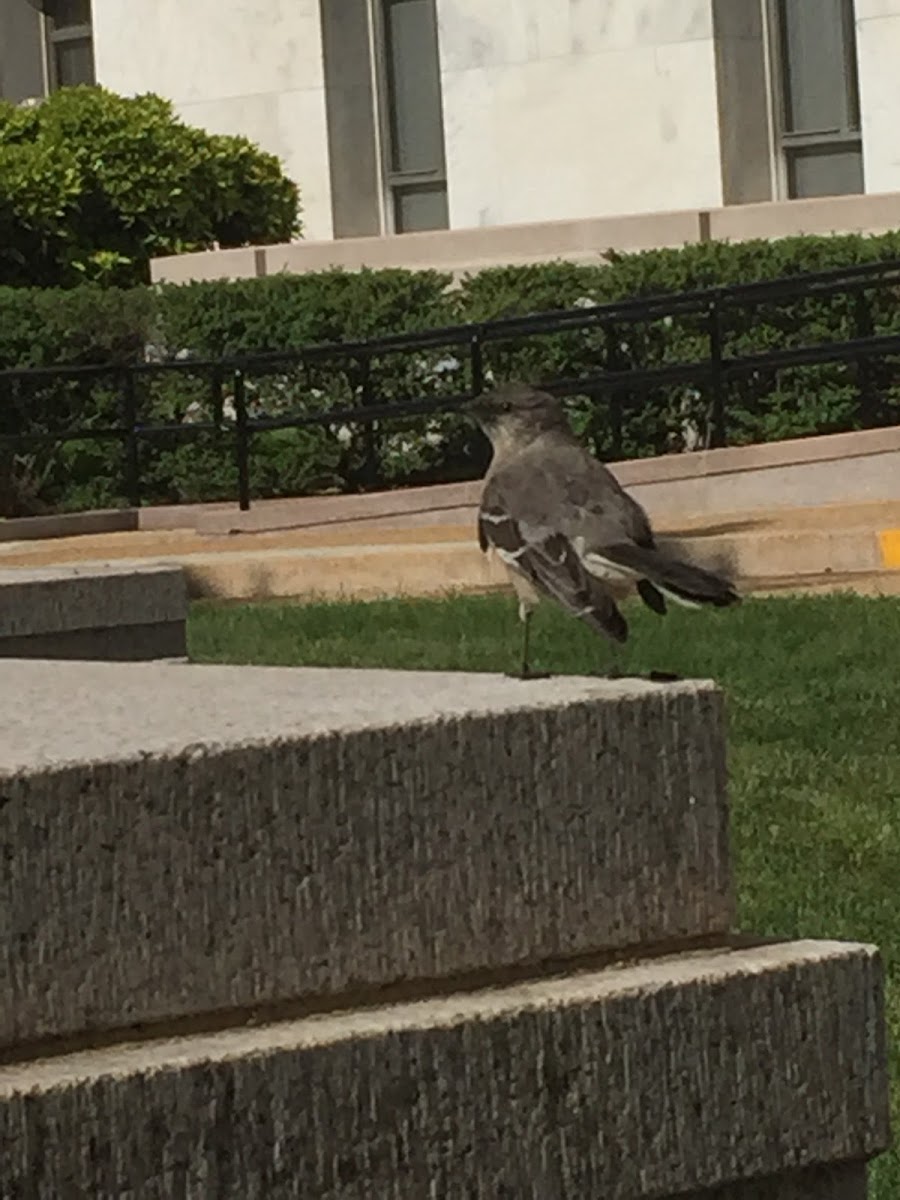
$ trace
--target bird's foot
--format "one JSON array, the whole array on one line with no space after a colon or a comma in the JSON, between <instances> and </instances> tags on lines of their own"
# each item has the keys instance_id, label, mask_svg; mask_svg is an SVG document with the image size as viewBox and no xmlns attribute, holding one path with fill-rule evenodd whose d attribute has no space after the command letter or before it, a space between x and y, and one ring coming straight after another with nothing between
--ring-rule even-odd
<instances>
[{"instance_id":1,"label":"bird's foot","mask_svg":"<svg viewBox=\"0 0 900 1200\"><path fill-rule=\"evenodd\" d=\"M652 670L648 673L647 678L650 682L661 683L668 683L681 681L682 677L676 673Z\"/></svg>"},{"instance_id":2,"label":"bird's foot","mask_svg":"<svg viewBox=\"0 0 900 1200\"><path fill-rule=\"evenodd\" d=\"M647 681L657 683L667 683L680 681L682 677L674 673L653 670L645 674L637 671L629 672L618 667L612 667L607 670L593 672L594 677L611 681L620 681L630 679Z\"/></svg>"}]
</instances>

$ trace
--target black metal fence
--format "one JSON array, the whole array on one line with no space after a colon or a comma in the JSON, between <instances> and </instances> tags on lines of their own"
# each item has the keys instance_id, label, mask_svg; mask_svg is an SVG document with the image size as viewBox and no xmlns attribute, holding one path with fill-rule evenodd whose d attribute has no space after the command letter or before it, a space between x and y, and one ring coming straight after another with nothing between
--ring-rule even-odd
<instances>
[{"instance_id":1,"label":"black metal fence","mask_svg":"<svg viewBox=\"0 0 900 1200\"><path fill-rule=\"evenodd\" d=\"M540 383L561 396L584 396L605 419L605 455L615 460L628 452L623 435L624 417L661 389L685 386L703 397L704 445L720 447L732 441L733 421L728 388L762 380L765 387L784 370L827 364L843 367L851 393L852 427L861 428L900 421L896 389L900 383L900 261L889 261L769 281L582 307L350 343L311 346L270 354L212 359L185 357L168 361L0 370L0 454L19 454L39 444L119 442L123 498L135 507L146 497L141 445L163 437L190 442L208 435L229 438L233 456L233 493L241 509L250 508L253 485L251 464L254 439L271 430L355 426L362 430L361 487L379 480L379 424L393 420L453 411L499 375L512 373L529 348L543 339L578 335L578 354L559 357L564 364L578 360L578 374L544 375ZM141 395L149 382L168 381L176 395L190 379L198 418L148 419ZM265 381L290 376L288 411L273 412L247 397ZM427 387L413 369L386 394L381 382L385 360L415 365L426 356L431 372ZM322 406L315 378L332 370L343 373L349 402ZM842 339L816 340L814 314L832 303L840 305ZM56 384L68 384L66 403L48 400L41 428L35 428L28 399L43 387L51 395ZM104 412L118 419L82 421L78 414L99 388L109 397ZM763 323L777 346L744 352ZM677 327L686 361L668 350L671 328ZM656 366L635 361L653 342Z\"/></svg>"}]
</instances>

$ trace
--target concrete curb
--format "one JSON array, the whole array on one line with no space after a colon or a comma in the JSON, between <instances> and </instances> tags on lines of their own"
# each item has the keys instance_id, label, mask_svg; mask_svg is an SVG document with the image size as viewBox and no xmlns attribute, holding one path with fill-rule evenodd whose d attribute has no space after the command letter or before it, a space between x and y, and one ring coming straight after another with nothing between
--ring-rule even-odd
<instances>
[{"instance_id":1,"label":"concrete curb","mask_svg":"<svg viewBox=\"0 0 900 1200\"><path fill-rule=\"evenodd\" d=\"M0 570L0 657L141 660L186 654L187 589L184 575L178 565L146 564L88 564Z\"/></svg>"},{"instance_id":2,"label":"concrete curb","mask_svg":"<svg viewBox=\"0 0 900 1200\"><path fill-rule=\"evenodd\" d=\"M123 572L152 564L183 567L192 596L229 599L298 598L361 598L440 595L457 591L483 591L507 586L507 575L498 561L479 552L470 522L460 524L455 510L447 510L440 525L390 524L389 516L284 530L266 529L224 537L187 531L122 534L39 543L11 544L0 550L0 563L12 568L71 560L91 568L114 562ZM900 593L900 504L885 503L763 513L722 514L714 523L671 516L660 528L659 538L700 563L730 574L743 590L826 590L851 589L888 593ZM265 520L278 519L271 509Z\"/></svg>"},{"instance_id":3,"label":"concrete curb","mask_svg":"<svg viewBox=\"0 0 900 1200\"><path fill-rule=\"evenodd\" d=\"M711 684L558 678L528 683L490 675L8 660L0 699L0 1029L0 1149L4 1196L52 1200L66 1196L355 1200L463 1197L473 1200L866 1200L866 1162L889 1143L883 971L873 947L833 943L758 944L732 935L733 893L728 847L722 694ZM105 575L75 575L95 588L123 578L130 589L157 575L120 566ZM6 587L27 601L28 587L48 587L22 571Z\"/></svg>"},{"instance_id":4,"label":"concrete curb","mask_svg":"<svg viewBox=\"0 0 900 1200\"><path fill-rule=\"evenodd\" d=\"M138 1195L144 1200L168 1200L173 1196L422 1200L427 1196L564 1200L569 1197L638 1200L716 1191L717 1200L799 1200L800 1195L836 1200L865 1195L865 1161L887 1145L887 1080L884 1062L880 964L870 947L809 942L671 959L504 988L210 1035L87 1052L0 1068L0 1144L4 1152L4 1186L13 1196Z\"/></svg>"},{"instance_id":5,"label":"concrete curb","mask_svg":"<svg viewBox=\"0 0 900 1200\"><path fill-rule=\"evenodd\" d=\"M0 701L0 840L18 848L0 880L0 904L15 951L0 964L0 1047L190 1014L339 996L404 981L408 984L646 945L725 935L733 917L727 838L723 703L711 684L659 685L571 678L527 684L497 676L408 672L9 662ZM79 708L59 727L59 698L75 694Z\"/></svg>"}]
</instances>

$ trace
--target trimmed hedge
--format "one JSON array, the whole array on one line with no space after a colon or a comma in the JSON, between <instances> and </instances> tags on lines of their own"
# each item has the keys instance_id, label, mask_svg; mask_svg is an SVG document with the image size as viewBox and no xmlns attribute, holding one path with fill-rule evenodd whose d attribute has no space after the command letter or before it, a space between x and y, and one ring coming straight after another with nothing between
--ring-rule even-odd
<instances>
[{"instance_id":1,"label":"trimmed hedge","mask_svg":"<svg viewBox=\"0 0 900 1200\"><path fill-rule=\"evenodd\" d=\"M122 286L148 282L150 258L185 251L286 241L300 232L298 187L285 176L278 160L242 137L211 134L179 121L170 102L154 95L123 97L98 87L61 88L36 107L25 108L0 100L0 285L76 287L90 281Z\"/></svg>"},{"instance_id":2,"label":"trimmed hedge","mask_svg":"<svg viewBox=\"0 0 900 1200\"><path fill-rule=\"evenodd\" d=\"M790 275L900 256L900 232L880 236L796 237L775 242L713 243L627 255L611 254L598 266L555 263L483 270L454 289L447 274L398 270L343 272L122 290L86 287L67 291L0 289L0 367L168 361L274 351L617 300ZM291 495L473 477L485 468L486 448L481 438L456 417L440 415L382 422L373 428L340 421L325 427L273 430L253 438L252 487L254 496ZM141 423L171 425L174 431L141 440L140 463L145 504L234 498L236 489L229 376L215 394L207 371L142 375L137 398ZM728 388L729 442L763 441L900 421L893 368L876 367L877 404L861 418L854 369L833 365L789 369ZM709 333L703 318L678 316L619 328L510 339L484 348L489 379L585 377L604 366L621 370L705 359ZM120 441L38 444L22 455L0 454L0 513L81 508L126 503ZM789 346L841 341L863 333L900 332L900 310L894 288L868 291L864 308L850 295L728 308L722 330L726 355L749 354ZM610 405L588 396L573 399L574 423L600 454L609 457L617 437L627 457L654 454L708 443L710 398L681 384L624 399L620 430L614 431ZM121 380L111 376L95 384L31 380L13 386L0 382L0 432L59 433L77 426L111 427L121 420ZM364 381L358 367L317 362L306 370L273 366L247 378L250 412L275 417L360 405ZM377 402L467 389L467 365L445 349L382 356L371 364L371 398ZM184 433L196 421L218 421L219 431L188 440Z\"/></svg>"}]
</instances>

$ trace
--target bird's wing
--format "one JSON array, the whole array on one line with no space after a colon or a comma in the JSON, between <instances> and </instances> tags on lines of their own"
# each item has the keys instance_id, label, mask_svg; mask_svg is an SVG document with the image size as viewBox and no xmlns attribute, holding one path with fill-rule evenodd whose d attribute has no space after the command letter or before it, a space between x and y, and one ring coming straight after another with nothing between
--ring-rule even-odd
<instances>
[{"instance_id":1,"label":"bird's wing","mask_svg":"<svg viewBox=\"0 0 900 1200\"><path fill-rule=\"evenodd\" d=\"M562 481L555 472L542 467L538 461L510 465L490 478L485 486L478 517L478 534L482 550L492 547L507 566L523 575L540 591L594 628L617 641L626 641L628 628L612 597L603 589L602 582L587 573L572 541L560 528L561 507L566 501Z\"/></svg>"},{"instance_id":2,"label":"bird's wing","mask_svg":"<svg viewBox=\"0 0 900 1200\"><path fill-rule=\"evenodd\" d=\"M555 474L564 473L567 502L561 505L561 530L575 548L583 568L589 576L619 584L631 582L646 604L658 612L665 612L665 596L689 606L703 605L726 606L739 602L732 583L718 575L673 557L671 553L657 546L646 513L621 487L609 471L579 446L573 445L555 455Z\"/></svg>"}]
</instances>

